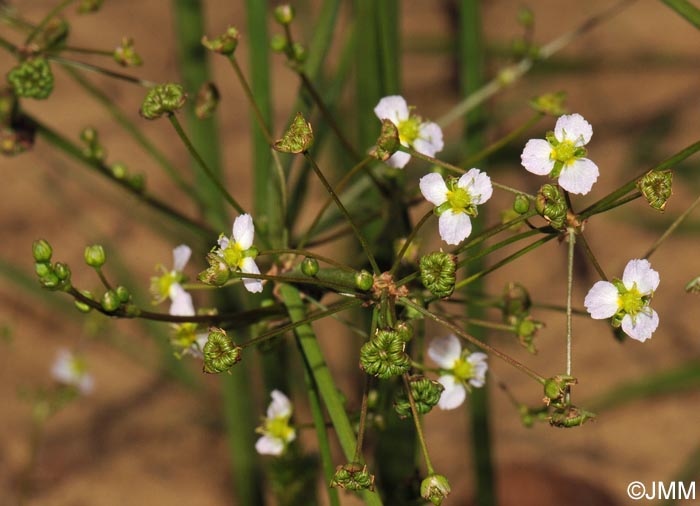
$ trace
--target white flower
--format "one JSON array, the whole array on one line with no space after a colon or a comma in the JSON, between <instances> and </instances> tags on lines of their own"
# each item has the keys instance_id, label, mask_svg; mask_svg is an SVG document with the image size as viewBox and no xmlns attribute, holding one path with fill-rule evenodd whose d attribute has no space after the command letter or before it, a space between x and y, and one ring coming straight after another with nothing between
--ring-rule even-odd
<instances>
[{"instance_id":1,"label":"white flower","mask_svg":"<svg viewBox=\"0 0 700 506\"><path fill-rule=\"evenodd\" d=\"M185 322L185 323L173 325L173 335L170 340L172 345L176 350L176 356L192 355L196 358L203 358L202 350L208 339L208 332L198 333L198 324L191 322ZM169 295L172 301L168 314L175 316L195 316L196 314L191 295L178 283L171 284Z\"/></svg>"},{"instance_id":2,"label":"white flower","mask_svg":"<svg viewBox=\"0 0 700 506\"><path fill-rule=\"evenodd\" d=\"M622 279L614 279L613 282L603 281L596 282L585 297L584 304L593 319L603 319L612 318L613 326L617 327L621 326L624 332L633 339L643 342L650 338L660 322L658 315L649 305L654 292L659 285L660 279L658 272L651 268L650 263L645 259L634 259L629 261L624 271Z\"/></svg>"},{"instance_id":3,"label":"white flower","mask_svg":"<svg viewBox=\"0 0 700 506\"><path fill-rule=\"evenodd\" d=\"M195 311L191 295L178 283L174 283L170 285L169 296L172 302L169 310L169 314L175 316L195 316Z\"/></svg>"},{"instance_id":4,"label":"white flower","mask_svg":"<svg viewBox=\"0 0 700 506\"><path fill-rule=\"evenodd\" d=\"M458 244L470 235L472 228L470 217L477 217L477 206L489 200L493 192L490 178L485 172L472 168L458 179L450 178L446 183L440 174L431 173L421 178L419 183L421 192L426 199L437 207L437 212L439 216L439 232L442 239L449 244L454 245Z\"/></svg>"},{"instance_id":5,"label":"white flower","mask_svg":"<svg viewBox=\"0 0 700 506\"><path fill-rule=\"evenodd\" d=\"M398 128L400 142L403 146L411 147L420 153L432 157L444 148L442 129L436 123L423 121L420 117L410 114L410 110L405 99L398 95L383 97L374 109L376 116L381 120L388 119ZM388 159L386 163L395 168L402 168L407 164L411 157L408 153L398 151Z\"/></svg>"},{"instance_id":6,"label":"white flower","mask_svg":"<svg viewBox=\"0 0 700 506\"><path fill-rule=\"evenodd\" d=\"M485 384L485 377L488 367L486 354L479 352L469 353L467 349L463 351L459 339L453 335L432 340L429 346L428 355L442 369L447 373L437 379L445 388L438 403L439 407L444 410L455 409L463 403L466 397L467 390L472 387L479 388Z\"/></svg>"},{"instance_id":7,"label":"white flower","mask_svg":"<svg viewBox=\"0 0 700 506\"><path fill-rule=\"evenodd\" d=\"M289 424L293 409L290 401L285 394L276 389L271 392L272 401L267 409L267 413L262 426L257 428L256 431L263 436L255 443L256 451L260 454L277 456L282 454L286 448L296 437L296 431Z\"/></svg>"},{"instance_id":8,"label":"white flower","mask_svg":"<svg viewBox=\"0 0 700 506\"><path fill-rule=\"evenodd\" d=\"M65 348L58 351L57 357L52 366L51 371L52 377L60 383L75 387L84 395L88 394L94 390L94 382L93 378L87 371L86 363L82 357L75 355Z\"/></svg>"},{"instance_id":9,"label":"white flower","mask_svg":"<svg viewBox=\"0 0 700 506\"><path fill-rule=\"evenodd\" d=\"M231 269L245 273L256 274L261 274L254 259L257 255L257 249L253 247L254 231L254 227L252 217L246 213L237 217L234 222L232 229L232 236L230 239L222 235L218 241L219 249L217 254ZM243 278L244 287L250 292L255 293L263 292L263 285L260 279Z\"/></svg>"},{"instance_id":10,"label":"white flower","mask_svg":"<svg viewBox=\"0 0 700 506\"><path fill-rule=\"evenodd\" d=\"M160 303L166 298L170 296L172 284L181 283L186 279L182 272L190 258L192 251L189 246L182 244L173 249L173 269L169 271L162 265L159 265L155 268L162 274L158 276L151 277L151 290L155 303Z\"/></svg>"},{"instance_id":11,"label":"white flower","mask_svg":"<svg viewBox=\"0 0 700 506\"><path fill-rule=\"evenodd\" d=\"M554 131L547 134L546 139L532 139L528 141L522 153L521 158L523 167L530 172L539 175L548 175L553 178L559 177L558 183L563 189L575 194L588 194L600 174L597 165L585 157L587 153L585 146L590 141L593 132L590 124L580 114L572 114L559 117L556 123Z\"/></svg>"}]
</instances>

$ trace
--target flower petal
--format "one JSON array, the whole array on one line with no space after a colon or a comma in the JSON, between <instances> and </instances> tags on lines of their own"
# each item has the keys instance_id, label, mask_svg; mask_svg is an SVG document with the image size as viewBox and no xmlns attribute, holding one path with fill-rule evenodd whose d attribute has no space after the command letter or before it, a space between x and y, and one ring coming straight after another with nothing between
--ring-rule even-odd
<instances>
[{"instance_id":1,"label":"flower petal","mask_svg":"<svg viewBox=\"0 0 700 506\"><path fill-rule=\"evenodd\" d=\"M554 132L555 136L558 141L568 140L573 142L577 146L582 146L588 144L593 134L592 127L580 114L572 114L559 117L555 126Z\"/></svg>"},{"instance_id":2,"label":"flower petal","mask_svg":"<svg viewBox=\"0 0 700 506\"><path fill-rule=\"evenodd\" d=\"M291 400L282 392L276 389L271 392L272 401L267 409L267 419L283 418L291 416L292 410Z\"/></svg>"},{"instance_id":3,"label":"flower petal","mask_svg":"<svg viewBox=\"0 0 700 506\"><path fill-rule=\"evenodd\" d=\"M488 365L487 361L488 357L485 353L479 352L474 352L468 356L467 360L473 367L473 377L468 381L471 385L477 388L483 387L485 383L485 376L488 369Z\"/></svg>"},{"instance_id":4,"label":"flower petal","mask_svg":"<svg viewBox=\"0 0 700 506\"><path fill-rule=\"evenodd\" d=\"M656 270L652 269L649 261L645 259L633 259L628 262L623 273L622 281L627 289L631 289L636 282L638 292L643 295L647 295L656 290L660 282L659 274Z\"/></svg>"},{"instance_id":5,"label":"flower petal","mask_svg":"<svg viewBox=\"0 0 700 506\"><path fill-rule=\"evenodd\" d=\"M456 213L451 209L448 209L439 216L439 232L442 239L450 245L458 245L471 234L472 227L470 217L465 213L460 212Z\"/></svg>"},{"instance_id":6,"label":"flower petal","mask_svg":"<svg viewBox=\"0 0 700 506\"><path fill-rule=\"evenodd\" d=\"M192 251L190 247L186 245L182 244L173 249L173 270L180 272L184 269L191 256Z\"/></svg>"},{"instance_id":7,"label":"flower petal","mask_svg":"<svg viewBox=\"0 0 700 506\"><path fill-rule=\"evenodd\" d=\"M633 318L629 315L625 315L622 321L622 330L630 337L641 342L643 342L650 338L659 325L659 318L657 313L652 308L647 308L650 313L644 312L640 312Z\"/></svg>"},{"instance_id":8,"label":"flower petal","mask_svg":"<svg viewBox=\"0 0 700 506\"><path fill-rule=\"evenodd\" d=\"M486 173L475 168L473 168L460 177L457 184L458 187L466 189L475 205L483 204L491 198L493 191L490 177Z\"/></svg>"},{"instance_id":9,"label":"flower petal","mask_svg":"<svg viewBox=\"0 0 700 506\"><path fill-rule=\"evenodd\" d=\"M460 358L462 347L458 338L454 335L451 334L440 338L433 339L429 345L428 352L429 357L440 367L446 369L452 369L456 361Z\"/></svg>"},{"instance_id":10,"label":"flower petal","mask_svg":"<svg viewBox=\"0 0 700 506\"><path fill-rule=\"evenodd\" d=\"M454 376L450 375L444 375L437 380L445 387L438 402L438 407L443 410L451 410L460 406L466 398L466 388L460 383L455 380Z\"/></svg>"},{"instance_id":11,"label":"flower petal","mask_svg":"<svg viewBox=\"0 0 700 506\"><path fill-rule=\"evenodd\" d=\"M411 155L407 153L400 151L396 151L385 163L389 166L400 169L404 168L406 164L410 161Z\"/></svg>"},{"instance_id":12,"label":"flower petal","mask_svg":"<svg viewBox=\"0 0 700 506\"><path fill-rule=\"evenodd\" d=\"M219 245L220 249L226 249L228 246L230 241L228 237L221 235L218 240L217 243Z\"/></svg>"},{"instance_id":13,"label":"flower petal","mask_svg":"<svg viewBox=\"0 0 700 506\"><path fill-rule=\"evenodd\" d=\"M51 369L51 374L54 379L62 383L72 384L75 378L74 370L72 366L73 356L71 352L66 349L60 349L54 362Z\"/></svg>"},{"instance_id":14,"label":"flower petal","mask_svg":"<svg viewBox=\"0 0 700 506\"><path fill-rule=\"evenodd\" d=\"M584 300L584 305L593 319L604 319L612 317L616 313L619 308L618 302L619 294L617 289L612 283L605 281L597 281L589 291Z\"/></svg>"},{"instance_id":15,"label":"flower petal","mask_svg":"<svg viewBox=\"0 0 700 506\"><path fill-rule=\"evenodd\" d=\"M254 293L258 293L263 291L263 285L261 279L246 278L242 278L245 287L249 292ZM247 257L243 259L241 267L241 271L245 273L256 274L260 274L259 268L252 257Z\"/></svg>"},{"instance_id":16,"label":"flower petal","mask_svg":"<svg viewBox=\"0 0 700 506\"><path fill-rule=\"evenodd\" d=\"M448 189L442 176L437 173L429 173L421 178L419 181L419 186L422 194L427 200L436 206L439 206L447 201L447 195Z\"/></svg>"},{"instance_id":17,"label":"flower petal","mask_svg":"<svg viewBox=\"0 0 700 506\"><path fill-rule=\"evenodd\" d=\"M384 119L388 119L398 126L399 122L409 119L409 109L406 101L401 95L395 95L382 98L374 109L375 114L380 120Z\"/></svg>"},{"instance_id":18,"label":"flower petal","mask_svg":"<svg viewBox=\"0 0 700 506\"><path fill-rule=\"evenodd\" d=\"M599 174L599 170L596 164L587 158L576 159L571 165L565 165L562 170L558 180L560 186L564 189L571 193L584 195L590 192L591 188L598 178Z\"/></svg>"},{"instance_id":19,"label":"flower petal","mask_svg":"<svg viewBox=\"0 0 700 506\"><path fill-rule=\"evenodd\" d=\"M419 129L418 138L414 141L413 146L415 150L422 154L433 157L437 153L441 151L444 146L442 129L435 123L431 122L425 122L420 124Z\"/></svg>"},{"instance_id":20,"label":"flower petal","mask_svg":"<svg viewBox=\"0 0 700 506\"><path fill-rule=\"evenodd\" d=\"M284 443L281 439L273 437L268 435L265 435L258 439L255 445L256 450L259 454L264 455L271 455L278 456L282 454L285 447Z\"/></svg>"},{"instance_id":21,"label":"flower petal","mask_svg":"<svg viewBox=\"0 0 700 506\"><path fill-rule=\"evenodd\" d=\"M254 227L252 217L248 214L244 214L237 217L233 225L233 240L239 245L241 249L246 250L253 245L254 233Z\"/></svg>"},{"instance_id":22,"label":"flower petal","mask_svg":"<svg viewBox=\"0 0 700 506\"><path fill-rule=\"evenodd\" d=\"M94 380L92 375L86 373L81 376L77 384L78 389L80 390L81 394L86 395L90 394L94 389Z\"/></svg>"},{"instance_id":23,"label":"flower petal","mask_svg":"<svg viewBox=\"0 0 700 506\"><path fill-rule=\"evenodd\" d=\"M170 287L169 292L169 296L172 302L169 310L169 314L175 316L193 316L196 314L191 296L187 291L183 289L181 285L177 283L173 283Z\"/></svg>"},{"instance_id":24,"label":"flower petal","mask_svg":"<svg viewBox=\"0 0 700 506\"><path fill-rule=\"evenodd\" d=\"M548 175L554 167L554 162L551 158L552 147L546 140L538 139L532 139L527 142L521 155L521 163L526 170L537 175Z\"/></svg>"}]
</instances>

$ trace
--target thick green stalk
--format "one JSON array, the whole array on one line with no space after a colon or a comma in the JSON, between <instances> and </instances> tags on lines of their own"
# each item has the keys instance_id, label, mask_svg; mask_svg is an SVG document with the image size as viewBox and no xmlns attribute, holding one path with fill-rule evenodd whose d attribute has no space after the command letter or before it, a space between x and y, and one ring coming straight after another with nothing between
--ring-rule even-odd
<instances>
[{"instance_id":1,"label":"thick green stalk","mask_svg":"<svg viewBox=\"0 0 700 506\"><path fill-rule=\"evenodd\" d=\"M346 459L350 462L354 454L356 442L355 435L343 405L343 401L336 387L335 382L326 364L315 334L312 327L308 324L298 327L295 331L299 341L304 358L313 375L327 410ZM284 303L287 307L292 321L301 321L307 316L299 291L291 285L281 283L279 290ZM369 491L363 491L366 504L375 506L383 504L377 493Z\"/></svg>"},{"instance_id":2,"label":"thick green stalk","mask_svg":"<svg viewBox=\"0 0 700 506\"><path fill-rule=\"evenodd\" d=\"M488 382L482 389L474 389L469 397L468 407L471 419L470 431L475 483L475 502L481 506L492 506L496 504L495 487L495 477L491 447L489 392ZM485 64L481 22L480 5L479 0L461 0L459 6L458 59L462 94L466 97L472 96L483 85L485 76L484 69ZM464 131L468 153L481 151L483 147L483 136L475 130L484 120L484 111L479 106L465 116ZM485 316L483 308L476 306L467 306L465 313L467 317L480 319ZM486 341L487 333L477 326L469 326L470 331L476 338ZM475 228L474 232L478 233L482 227L484 216L475 221ZM480 270L483 266L483 262L476 261L473 269ZM479 290L483 289L479 280L475 289Z\"/></svg>"},{"instance_id":3,"label":"thick green stalk","mask_svg":"<svg viewBox=\"0 0 700 506\"><path fill-rule=\"evenodd\" d=\"M199 0L173 0L173 9L179 67L183 85L186 90L198 90L202 84L211 80L208 62L208 54L201 42L205 29L203 6ZM224 181L221 165L219 140L216 117L200 120L195 116L194 105L191 101L184 109L184 121L191 133L191 141L198 153L200 153L207 167L211 169L215 180ZM197 162L193 158L192 167L196 177L196 187L199 191L200 202L206 203L199 208L204 216L218 227L229 224L223 199L214 184Z\"/></svg>"},{"instance_id":4,"label":"thick green stalk","mask_svg":"<svg viewBox=\"0 0 700 506\"><path fill-rule=\"evenodd\" d=\"M697 28L700 29L700 9L687 0L662 0L664 3Z\"/></svg>"}]
</instances>

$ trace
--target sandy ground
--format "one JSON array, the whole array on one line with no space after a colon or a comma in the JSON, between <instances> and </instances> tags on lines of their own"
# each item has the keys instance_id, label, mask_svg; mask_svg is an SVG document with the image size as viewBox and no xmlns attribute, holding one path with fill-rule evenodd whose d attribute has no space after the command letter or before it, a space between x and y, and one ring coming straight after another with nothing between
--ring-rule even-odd
<instances>
[{"instance_id":1,"label":"sandy ground","mask_svg":"<svg viewBox=\"0 0 700 506\"><path fill-rule=\"evenodd\" d=\"M232 504L225 440L217 410L218 380L205 377L205 394L194 395L188 389L159 378L156 347L141 327L128 321L107 325L103 319L82 317L54 302L59 296L37 297L3 280L0 284L0 325L11 329L11 339L0 344L0 506L15 504L17 486L27 462L30 408L17 391L49 383L48 369L58 347L81 347L87 352L96 380L96 392L57 415L47 427L36 470L31 504L52 506L140 504ZM596 128L589 154L602 170L593 194L576 202L581 207L658 161L697 140L699 32L659 2L644 1L572 44L562 53L561 64L583 58L591 69L536 73L502 93L487 109L495 119L487 137L496 139L528 115L524 100L545 92L567 90L571 110L582 113ZM633 479L648 483L674 477L698 443L700 392L694 391L636 403L601 413L598 422L573 430L557 430L544 425L523 429L507 397L492 389L495 456L498 470L501 505L627 504L626 487ZM74 279L84 287L96 284L85 269L80 268L83 244L108 240L144 287L156 262L169 263L171 242L151 232L152 213L138 209L133 201L40 142L32 153L2 161L0 230L4 238L0 258L31 274L30 243L39 235L51 240L57 256L74 266ZM698 273L697 240L686 227L653 256L653 266L661 272L662 284L653 302L663 321L651 342L617 344L603 322L575 319L574 372L581 382L575 393L583 406L622 382L635 380L698 358L700 346L694 312L699 300L684 293L683 285ZM111 47L124 34L133 35L146 63L139 74L155 80L175 79L171 21L166 2L107 2L102 13L73 23L74 45ZM176 190L132 141L63 75L57 75L56 91L47 103L27 103L28 109L75 139L83 126L96 126L113 162L120 159L148 175L149 187L188 213L194 210L180 201ZM609 274L619 276L627 260L641 255L658 235L648 224L666 225L696 197L697 177L679 177L665 215L659 216L640 201L588 223L587 236ZM470 455L465 451L469 420L465 412L443 412L429 416L425 427L436 467L450 478L454 494L445 504L468 504L473 491ZM451 62L445 55L407 50L402 62L405 96L427 117L438 117L456 101ZM228 184L245 189L250 158L247 110L243 95L223 62L214 62L214 76L224 94L220 119ZM552 242L534 258L518 262L489 278L488 289L495 294L510 279L524 283L537 301L561 303L565 296L566 245ZM537 42L548 41L609 4L605 1L533 0ZM564 369L564 319L560 314L540 312L547 325L538 338L539 354L534 357L497 335L492 342L538 370L554 375ZM409 49L423 38L448 40L450 21L441 1L417 0L405 3L402 16L403 41ZM135 113L143 94L140 88L104 79L95 79L184 171L185 152L164 122L142 122ZM502 43L519 32L514 16L520 1L487 1L484 10L487 40ZM522 400L536 405L541 394L524 375L494 360L491 379L503 381ZM288 117L295 88L293 75L275 58L274 81L277 126ZM228 23L246 27L242 2L209 1L209 33L220 33ZM534 191L540 181L520 169L517 144L509 164L490 167L504 183ZM354 365L341 360L347 350L323 342L343 388L354 386ZM595 273L582 268L574 290L574 302L579 308ZM28 18L36 21L54 2L31 0L20 5ZM98 337L107 335L125 348L140 349L141 363ZM555 123L547 118L531 132L539 137ZM508 206L508 197L497 194L492 209ZM319 328L336 333L337 326L322 324ZM3 53L0 58L4 70L10 62ZM245 191L239 192L243 205L249 202ZM353 403L358 392L347 392ZM696 159L685 168L698 168ZM435 240L433 230L424 239Z\"/></svg>"}]
</instances>

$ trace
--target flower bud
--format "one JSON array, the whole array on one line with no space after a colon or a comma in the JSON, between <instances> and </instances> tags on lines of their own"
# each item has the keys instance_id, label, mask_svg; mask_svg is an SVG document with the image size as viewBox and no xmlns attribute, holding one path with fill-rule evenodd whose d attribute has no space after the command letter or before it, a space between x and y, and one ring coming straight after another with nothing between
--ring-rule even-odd
<instances>
[{"instance_id":1,"label":"flower bud","mask_svg":"<svg viewBox=\"0 0 700 506\"><path fill-rule=\"evenodd\" d=\"M60 284L60 280L56 274L54 273L53 269L45 275L40 277L39 280L40 284L45 288L52 290L57 288Z\"/></svg>"},{"instance_id":2,"label":"flower bud","mask_svg":"<svg viewBox=\"0 0 700 506\"><path fill-rule=\"evenodd\" d=\"M576 378L568 375L556 375L558 376L546 379L544 385L545 401L547 404L553 401L556 401L562 398L570 387L571 386L577 383Z\"/></svg>"},{"instance_id":3,"label":"flower bud","mask_svg":"<svg viewBox=\"0 0 700 506\"><path fill-rule=\"evenodd\" d=\"M287 130L281 139L275 141L273 145L274 149L280 152L295 154L302 153L308 150L312 144L314 139L311 124L307 122L303 115L299 112L295 117Z\"/></svg>"},{"instance_id":4,"label":"flower bud","mask_svg":"<svg viewBox=\"0 0 700 506\"><path fill-rule=\"evenodd\" d=\"M172 83L156 85L149 90L144 100L140 110L141 116L149 120L153 120L159 118L165 114L171 114L182 108L185 104L186 100L186 95L183 88L178 84Z\"/></svg>"},{"instance_id":5,"label":"flower bud","mask_svg":"<svg viewBox=\"0 0 700 506\"><path fill-rule=\"evenodd\" d=\"M397 332L389 329L377 329L371 339L362 346L360 354L360 364L362 369L368 374L384 379L400 375L408 371L410 367L410 358L405 352L405 343L402 341Z\"/></svg>"},{"instance_id":6,"label":"flower bud","mask_svg":"<svg viewBox=\"0 0 700 506\"><path fill-rule=\"evenodd\" d=\"M529 353L535 354L537 351L534 342L535 335L544 325L543 323L535 320L528 316L520 319L516 325L516 333L522 346L526 348Z\"/></svg>"},{"instance_id":7,"label":"flower bud","mask_svg":"<svg viewBox=\"0 0 700 506\"><path fill-rule=\"evenodd\" d=\"M285 36L277 34L271 38L270 42L270 46L273 51L279 53L286 51L287 47L287 40Z\"/></svg>"},{"instance_id":8,"label":"flower bud","mask_svg":"<svg viewBox=\"0 0 700 506\"><path fill-rule=\"evenodd\" d=\"M367 466L359 463L349 463L337 467L334 475L329 485L334 488L341 488L354 491L361 490L374 490L374 483L375 477L367 471Z\"/></svg>"},{"instance_id":9,"label":"flower bud","mask_svg":"<svg viewBox=\"0 0 700 506\"><path fill-rule=\"evenodd\" d=\"M419 414L426 414L431 411L434 406L437 405L444 390L444 386L437 381L429 379L423 376L410 376L409 382L416 409ZM393 405L400 418L405 418L411 416L412 412L409 400L405 392L402 392Z\"/></svg>"},{"instance_id":10,"label":"flower bud","mask_svg":"<svg viewBox=\"0 0 700 506\"><path fill-rule=\"evenodd\" d=\"M362 271L357 272L355 276L355 286L359 289L363 291L367 291L371 289L374 283L374 278L369 272L365 270L360 270Z\"/></svg>"},{"instance_id":11,"label":"flower bud","mask_svg":"<svg viewBox=\"0 0 700 506\"><path fill-rule=\"evenodd\" d=\"M53 75L48 61L42 57L38 57L26 60L15 67L7 74L7 79L17 97L40 99L47 99L53 90L54 80Z\"/></svg>"},{"instance_id":12,"label":"flower bud","mask_svg":"<svg viewBox=\"0 0 700 506\"><path fill-rule=\"evenodd\" d=\"M131 295L129 291L126 287L119 285L115 290L116 293L118 298L121 303L127 303L131 299Z\"/></svg>"},{"instance_id":13,"label":"flower bud","mask_svg":"<svg viewBox=\"0 0 700 506\"><path fill-rule=\"evenodd\" d=\"M49 273L53 273L53 269L50 263L46 262L38 262L36 263L35 264L35 272L37 276L42 277L48 275Z\"/></svg>"},{"instance_id":14,"label":"flower bud","mask_svg":"<svg viewBox=\"0 0 700 506\"><path fill-rule=\"evenodd\" d=\"M374 148L370 151L370 155L381 161L387 161L399 148L400 144L398 128L396 126L390 119L383 119L381 128L380 135Z\"/></svg>"},{"instance_id":15,"label":"flower bud","mask_svg":"<svg viewBox=\"0 0 700 506\"><path fill-rule=\"evenodd\" d=\"M531 299L527 290L522 284L511 282L505 286L502 297L503 303L503 307L504 321L511 324L516 324L519 319L528 315L531 307Z\"/></svg>"},{"instance_id":16,"label":"flower bud","mask_svg":"<svg viewBox=\"0 0 700 506\"><path fill-rule=\"evenodd\" d=\"M40 239L34 241L32 245L32 250L33 256L35 261L40 263L49 262L52 256L52 248L48 242L44 239Z\"/></svg>"},{"instance_id":17,"label":"flower bud","mask_svg":"<svg viewBox=\"0 0 700 506\"><path fill-rule=\"evenodd\" d=\"M222 286L230 279L230 269L224 260L214 253L209 253L207 257L209 264L209 268L199 274L198 279L204 283L215 286Z\"/></svg>"},{"instance_id":18,"label":"flower bud","mask_svg":"<svg viewBox=\"0 0 700 506\"><path fill-rule=\"evenodd\" d=\"M672 182L673 174L671 170L663 171L650 171L637 181L637 186L640 191L651 207L662 212L663 212L668 200L672 194Z\"/></svg>"},{"instance_id":19,"label":"flower bud","mask_svg":"<svg viewBox=\"0 0 700 506\"><path fill-rule=\"evenodd\" d=\"M567 213L567 207L565 199L559 188L555 185L549 184L545 184L539 189L536 199L536 210L544 219L548 221L553 228L560 230L565 228Z\"/></svg>"},{"instance_id":20,"label":"flower bud","mask_svg":"<svg viewBox=\"0 0 700 506\"><path fill-rule=\"evenodd\" d=\"M81 0L76 11L80 14L84 14L97 12L101 7L104 0Z\"/></svg>"},{"instance_id":21,"label":"flower bud","mask_svg":"<svg viewBox=\"0 0 700 506\"><path fill-rule=\"evenodd\" d=\"M225 33L210 41L206 36L202 38L202 44L209 50L223 55L230 56L234 54L238 44L240 36L238 30L234 27L228 27Z\"/></svg>"},{"instance_id":22,"label":"flower bud","mask_svg":"<svg viewBox=\"0 0 700 506\"><path fill-rule=\"evenodd\" d=\"M106 256L103 247L98 244L96 245L91 245L86 247L84 254L85 261L87 265L97 269L101 268L104 264L106 260Z\"/></svg>"},{"instance_id":23,"label":"flower bud","mask_svg":"<svg viewBox=\"0 0 700 506\"><path fill-rule=\"evenodd\" d=\"M65 282L70 280L71 272L69 267L67 264L60 262L56 262L53 269L56 275L60 281Z\"/></svg>"},{"instance_id":24,"label":"flower bud","mask_svg":"<svg viewBox=\"0 0 700 506\"><path fill-rule=\"evenodd\" d=\"M274 15L275 19L279 24L284 25L289 25L293 20L295 16L295 12L294 7L288 4L283 4L276 7L274 11Z\"/></svg>"},{"instance_id":25,"label":"flower bud","mask_svg":"<svg viewBox=\"0 0 700 506\"><path fill-rule=\"evenodd\" d=\"M535 110L548 115L558 117L567 113L566 104L566 92L557 92L555 93L548 93L535 98L530 101L530 106L534 108Z\"/></svg>"},{"instance_id":26,"label":"flower bud","mask_svg":"<svg viewBox=\"0 0 700 506\"><path fill-rule=\"evenodd\" d=\"M307 56L307 52L305 48L302 44L298 43L294 43L292 46L292 56L294 61L298 63L302 63L306 60Z\"/></svg>"},{"instance_id":27,"label":"flower bud","mask_svg":"<svg viewBox=\"0 0 700 506\"><path fill-rule=\"evenodd\" d=\"M34 39L34 43L43 51L55 49L58 49L64 45L69 33L70 26L66 21L55 16L53 19L49 20L39 34Z\"/></svg>"},{"instance_id":28,"label":"flower bud","mask_svg":"<svg viewBox=\"0 0 700 506\"><path fill-rule=\"evenodd\" d=\"M133 44L133 39L128 37L123 37L120 45L116 47L113 53L113 58L115 62L124 67L133 67L140 66L144 63L141 57L135 50Z\"/></svg>"},{"instance_id":29,"label":"flower bud","mask_svg":"<svg viewBox=\"0 0 700 506\"><path fill-rule=\"evenodd\" d=\"M113 312L117 310L120 306L120 301L115 291L111 290L107 290L103 295L100 302L103 309L108 312Z\"/></svg>"},{"instance_id":30,"label":"flower bud","mask_svg":"<svg viewBox=\"0 0 700 506\"><path fill-rule=\"evenodd\" d=\"M79 311L83 313L87 313L93 310L91 306L83 302L76 299L74 302L75 307ZM94 300L92 294L87 290L80 290L80 293L85 297L91 300Z\"/></svg>"},{"instance_id":31,"label":"flower bud","mask_svg":"<svg viewBox=\"0 0 700 506\"><path fill-rule=\"evenodd\" d=\"M318 273L319 269L319 263L315 258L305 257L301 264L301 272L307 276L313 277Z\"/></svg>"},{"instance_id":32,"label":"flower bud","mask_svg":"<svg viewBox=\"0 0 700 506\"><path fill-rule=\"evenodd\" d=\"M204 372L211 374L224 372L228 370L241 360L241 353L242 349L234 344L223 329L211 328L209 332L207 342L203 347L204 363Z\"/></svg>"},{"instance_id":33,"label":"flower bud","mask_svg":"<svg viewBox=\"0 0 700 506\"><path fill-rule=\"evenodd\" d=\"M529 27L533 26L534 22L534 15L533 10L526 6L520 6L517 13L517 20L520 25L524 27Z\"/></svg>"},{"instance_id":34,"label":"flower bud","mask_svg":"<svg viewBox=\"0 0 700 506\"><path fill-rule=\"evenodd\" d=\"M213 82L204 82L198 91L195 102L195 115L201 120L209 118L213 115L218 105L220 99L220 95L218 89Z\"/></svg>"},{"instance_id":35,"label":"flower bud","mask_svg":"<svg viewBox=\"0 0 700 506\"><path fill-rule=\"evenodd\" d=\"M424 256L420 260L420 277L423 284L431 293L437 297L442 298L449 297L454 290L456 278L456 265L454 256L443 252L435 252Z\"/></svg>"},{"instance_id":36,"label":"flower bud","mask_svg":"<svg viewBox=\"0 0 700 506\"><path fill-rule=\"evenodd\" d=\"M527 213L530 207L530 199L526 196L522 194L517 194L514 200L513 206L513 210L517 213L521 215Z\"/></svg>"},{"instance_id":37,"label":"flower bud","mask_svg":"<svg viewBox=\"0 0 700 506\"><path fill-rule=\"evenodd\" d=\"M451 488L447 478L441 475L435 474L431 474L422 481L420 488L422 498L430 502L434 505L437 506L441 505L443 500L450 494Z\"/></svg>"}]
</instances>

